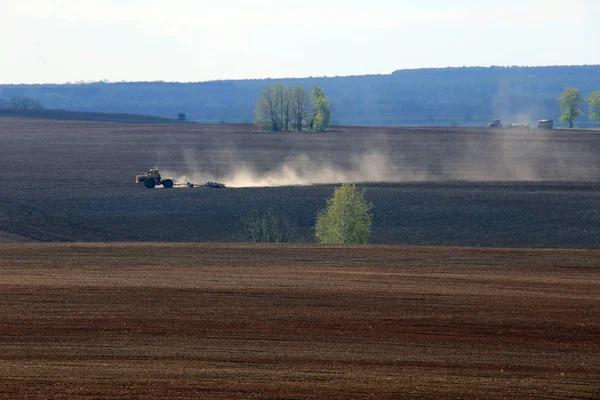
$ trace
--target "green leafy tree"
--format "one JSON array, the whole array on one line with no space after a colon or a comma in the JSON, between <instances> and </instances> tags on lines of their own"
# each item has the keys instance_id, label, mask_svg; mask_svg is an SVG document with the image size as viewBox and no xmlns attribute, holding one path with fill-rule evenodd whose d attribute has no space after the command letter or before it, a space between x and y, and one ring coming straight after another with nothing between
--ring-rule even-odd
<instances>
[{"instance_id":1,"label":"green leafy tree","mask_svg":"<svg viewBox=\"0 0 600 400\"><path fill-rule=\"evenodd\" d=\"M329 101L322 88L314 86L312 93L312 99L314 107L312 126L313 130L320 132L324 132L327 128L329 126L331 113L330 109L330 105Z\"/></svg>"},{"instance_id":2,"label":"green leafy tree","mask_svg":"<svg viewBox=\"0 0 600 400\"><path fill-rule=\"evenodd\" d=\"M321 243L356 244L365 244L370 236L371 230L371 222L372 218L371 211L372 205L366 202L364 198L364 190L360 190L353 184L346 184L336 189L333 195L327 202L327 207L318 214L316 224L315 231L316 239Z\"/></svg>"},{"instance_id":3,"label":"green leafy tree","mask_svg":"<svg viewBox=\"0 0 600 400\"><path fill-rule=\"evenodd\" d=\"M316 85L314 85L312 90L311 95L313 102L316 102L317 99L322 97L326 97L324 90L320 87Z\"/></svg>"},{"instance_id":4,"label":"green leafy tree","mask_svg":"<svg viewBox=\"0 0 600 400\"><path fill-rule=\"evenodd\" d=\"M574 88L566 88L562 93L558 100L559 100L561 109L561 114L560 121L569 123L569 127L572 128L573 124L577 117L583 115L583 112L579 109L585 100L582 96L579 90Z\"/></svg>"},{"instance_id":5,"label":"green leafy tree","mask_svg":"<svg viewBox=\"0 0 600 400\"><path fill-rule=\"evenodd\" d=\"M589 116L590 120L598 122L600 125L600 91L595 91L590 95L589 102Z\"/></svg>"},{"instance_id":6,"label":"green leafy tree","mask_svg":"<svg viewBox=\"0 0 600 400\"><path fill-rule=\"evenodd\" d=\"M318 98L315 104L315 111L316 109L313 127L315 131L320 132L324 132L329 125L330 121L330 107L327 98Z\"/></svg>"}]
</instances>

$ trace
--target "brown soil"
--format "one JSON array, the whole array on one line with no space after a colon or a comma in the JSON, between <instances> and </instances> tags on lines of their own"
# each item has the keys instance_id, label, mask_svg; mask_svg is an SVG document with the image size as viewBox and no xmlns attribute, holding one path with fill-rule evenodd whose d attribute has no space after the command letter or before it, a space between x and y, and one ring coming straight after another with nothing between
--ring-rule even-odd
<instances>
[{"instance_id":1,"label":"brown soil","mask_svg":"<svg viewBox=\"0 0 600 400\"><path fill-rule=\"evenodd\" d=\"M175 398L266 399L568 399L591 399L600 387L600 251L514 250L384 246L351 247L305 245L159 244L1 244L0 253L0 399L171 399Z\"/></svg>"}]
</instances>

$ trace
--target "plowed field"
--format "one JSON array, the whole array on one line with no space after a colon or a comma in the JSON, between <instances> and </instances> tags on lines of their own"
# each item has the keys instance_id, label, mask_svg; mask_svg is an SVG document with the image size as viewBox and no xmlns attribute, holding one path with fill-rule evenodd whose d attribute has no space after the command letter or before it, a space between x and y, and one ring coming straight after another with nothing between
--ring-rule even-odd
<instances>
[{"instance_id":1,"label":"plowed field","mask_svg":"<svg viewBox=\"0 0 600 400\"><path fill-rule=\"evenodd\" d=\"M261 212L271 209L286 214L298 224L291 240L299 242L313 241L315 217L340 182L359 182L366 190L366 199L374 205L371 243L390 244L548 248L600 248L600 133L589 131L496 130L484 128L385 128L339 127L324 134L259 132L249 125L130 125L117 123L0 119L0 240L71 241L237 242L245 239L240 220L254 210ZM146 190L134 184L135 176L154 166L183 182L220 180L230 187L223 190L206 188L167 190Z\"/></svg>"},{"instance_id":2,"label":"plowed field","mask_svg":"<svg viewBox=\"0 0 600 400\"><path fill-rule=\"evenodd\" d=\"M307 245L171 244L0 244L0 399L171 399L175 398L230 399L596 399L600 388L600 253L596 251L513 250L384 246L344 247Z\"/></svg>"}]
</instances>

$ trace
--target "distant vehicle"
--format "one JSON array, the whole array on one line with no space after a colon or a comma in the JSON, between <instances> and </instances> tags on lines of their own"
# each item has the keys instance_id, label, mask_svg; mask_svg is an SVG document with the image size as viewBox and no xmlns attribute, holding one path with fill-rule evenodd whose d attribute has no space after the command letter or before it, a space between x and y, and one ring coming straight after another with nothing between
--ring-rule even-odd
<instances>
[{"instance_id":1,"label":"distant vehicle","mask_svg":"<svg viewBox=\"0 0 600 400\"><path fill-rule=\"evenodd\" d=\"M488 124L488 127L491 128L502 128L501 120L499 119L493 119L491 123Z\"/></svg>"},{"instance_id":2,"label":"distant vehicle","mask_svg":"<svg viewBox=\"0 0 600 400\"><path fill-rule=\"evenodd\" d=\"M553 120L538 120L537 123L537 128L540 129L549 129L549 130L553 129L553 124L554 126Z\"/></svg>"},{"instance_id":3,"label":"distant vehicle","mask_svg":"<svg viewBox=\"0 0 600 400\"><path fill-rule=\"evenodd\" d=\"M165 188L172 188L174 184L174 180L169 178L165 179L162 178L158 168L150 168L145 174L136 176L136 184L144 184L145 188L152 189L157 185L161 185Z\"/></svg>"},{"instance_id":4,"label":"distant vehicle","mask_svg":"<svg viewBox=\"0 0 600 400\"><path fill-rule=\"evenodd\" d=\"M158 168L151 168L144 174L140 175L136 175L136 184L144 184L145 188L152 189L158 185L162 185L164 188L181 187L197 188L201 187L220 188L226 188L226 185L220 182L209 181L203 184L188 182L185 184L181 184L175 183L175 180L170 178L163 179L160 173Z\"/></svg>"}]
</instances>

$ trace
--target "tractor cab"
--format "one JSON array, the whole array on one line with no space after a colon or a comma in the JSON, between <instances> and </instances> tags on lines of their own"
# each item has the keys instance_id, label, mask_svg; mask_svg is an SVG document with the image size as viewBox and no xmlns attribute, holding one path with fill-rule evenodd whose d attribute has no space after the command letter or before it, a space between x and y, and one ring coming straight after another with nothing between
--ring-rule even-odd
<instances>
[{"instance_id":1,"label":"tractor cab","mask_svg":"<svg viewBox=\"0 0 600 400\"><path fill-rule=\"evenodd\" d=\"M146 172L146 176L149 178L152 178L160 180L160 173L158 168L151 168Z\"/></svg>"},{"instance_id":2,"label":"tractor cab","mask_svg":"<svg viewBox=\"0 0 600 400\"><path fill-rule=\"evenodd\" d=\"M163 180L161 176L158 168L150 168L145 174L141 175L136 175L136 183L139 184L143 183L146 188L153 188L157 185L162 185L167 188L173 187L173 179L167 179Z\"/></svg>"},{"instance_id":3,"label":"tractor cab","mask_svg":"<svg viewBox=\"0 0 600 400\"><path fill-rule=\"evenodd\" d=\"M160 181L160 173L158 168L150 168L145 174L136 176L136 183L140 183L148 179L156 179Z\"/></svg>"}]
</instances>

